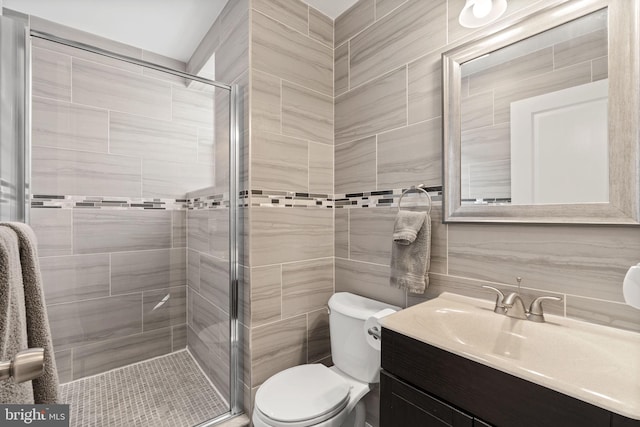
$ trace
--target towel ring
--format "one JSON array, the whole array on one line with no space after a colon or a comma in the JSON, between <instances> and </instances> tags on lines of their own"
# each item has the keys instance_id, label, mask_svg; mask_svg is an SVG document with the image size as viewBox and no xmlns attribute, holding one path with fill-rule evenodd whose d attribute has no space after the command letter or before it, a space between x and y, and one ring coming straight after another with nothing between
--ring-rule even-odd
<instances>
[{"instance_id":1,"label":"towel ring","mask_svg":"<svg viewBox=\"0 0 640 427\"><path fill-rule=\"evenodd\" d=\"M427 197L429 201L429 207L427 213L428 214L430 214L432 207L432 201L431 197L428 192L424 189L424 184L420 184L417 186L412 186L403 192L400 197L398 201L398 211L402 210L401 209L401 202L403 197L410 192L415 191L419 191L425 194Z\"/></svg>"}]
</instances>

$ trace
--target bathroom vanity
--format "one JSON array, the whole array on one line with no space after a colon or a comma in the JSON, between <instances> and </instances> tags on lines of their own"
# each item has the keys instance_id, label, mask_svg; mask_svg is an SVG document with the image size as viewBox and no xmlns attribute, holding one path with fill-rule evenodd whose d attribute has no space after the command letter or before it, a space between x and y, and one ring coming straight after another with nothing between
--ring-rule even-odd
<instances>
[{"instance_id":1,"label":"bathroom vanity","mask_svg":"<svg viewBox=\"0 0 640 427\"><path fill-rule=\"evenodd\" d=\"M383 322L380 427L405 426L462 426L539 427L543 426L582 427L640 427L640 387L637 376L640 362L640 335L593 325L597 333L610 329L615 338L612 342L592 343L593 348L581 347L593 339L590 325L550 315L546 324L535 324L530 321L510 318L494 313L490 302L448 294L390 316ZM576 356L567 352L557 339L568 332L568 344L577 347ZM600 358L615 355L620 350L628 354L604 364ZM585 364L593 363L593 369L585 368ZM618 343L628 348L614 348Z\"/></svg>"}]
</instances>

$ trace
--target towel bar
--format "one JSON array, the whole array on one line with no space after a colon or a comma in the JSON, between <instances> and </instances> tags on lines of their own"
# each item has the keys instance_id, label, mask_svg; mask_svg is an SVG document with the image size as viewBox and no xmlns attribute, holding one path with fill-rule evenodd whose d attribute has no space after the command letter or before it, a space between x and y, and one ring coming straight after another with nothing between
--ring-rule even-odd
<instances>
[{"instance_id":1,"label":"towel bar","mask_svg":"<svg viewBox=\"0 0 640 427\"><path fill-rule=\"evenodd\" d=\"M420 184L417 186L412 186L404 191L403 192L400 197L398 201L398 211L400 211L402 198L408 193L414 191L419 191L425 194L427 197L429 201L429 206L427 214L430 214L432 207L432 201L431 197L428 192L424 189L425 185L424 184Z\"/></svg>"},{"instance_id":2,"label":"towel bar","mask_svg":"<svg viewBox=\"0 0 640 427\"><path fill-rule=\"evenodd\" d=\"M20 383L38 378L44 371L44 348L31 348L17 353L11 361L6 361L0 362L0 380L5 380L13 377L14 383Z\"/></svg>"}]
</instances>

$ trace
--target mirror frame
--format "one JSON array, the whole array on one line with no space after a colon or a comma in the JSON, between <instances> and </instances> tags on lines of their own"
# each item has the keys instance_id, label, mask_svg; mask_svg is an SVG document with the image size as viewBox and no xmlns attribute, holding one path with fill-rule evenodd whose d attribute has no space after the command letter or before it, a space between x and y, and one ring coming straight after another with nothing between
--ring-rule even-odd
<instances>
[{"instance_id":1,"label":"mirror frame","mask_svg":"<svg viewBox=\"0 0 640 427\"><path fill-rule=\"evenodd\" d=\"M473 40L442 54L443 98L443 168L444 187L443 196L443 219L445 223L458 222L616 224L640 224L640 53L640 2L625 0L562 0L549 2L547 6L532 14L519 13L489 30ZM540 205L461 205L461 64L588 14L604 8L608 8L608 57L609 97L608 110L609 176L609 203L556 204Z\"/></svg>"}]
</instances>

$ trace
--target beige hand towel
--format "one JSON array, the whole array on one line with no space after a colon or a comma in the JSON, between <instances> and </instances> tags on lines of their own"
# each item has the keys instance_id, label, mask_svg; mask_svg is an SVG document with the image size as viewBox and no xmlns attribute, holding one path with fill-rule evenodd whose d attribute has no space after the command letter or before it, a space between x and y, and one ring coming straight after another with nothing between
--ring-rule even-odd
<instances>
[{"instance_id":1,"label":"beige hand towel","mask_svg":"<svg viewBox=\"0 0 640 427\"><path fill-rule=\"evenodd\" d=\"M37 242L33 230L26 224L14 222L0 223L1 228L11 228L18 237L20 260L24 290L24 300L26 316L26 325L28 345L29 348L39 347L44 348L44 372L39 378L32 380L34 404L45 404L58 403L58 388L59 382L56 367L50 330L49 326L39 263L37 253Z\"/></svg>"},{"instance_id":2,"label":"beige hand towel","mask_svg":"<svg viewBox=\"0 0 640 427\"><path fill-rule=\"evenodd\" d=\"M397 288L405 289L412 293L423 294L428 284L428 274L430 263L431 237L431 221L429 215L423 212L399 211L395 221L392 247L390 285Z\"/></svg>"},{"instance_id":3,"label":"beige hand towel","mask_svg":"<svg viewBox=\"0 0 640 427\"><path fill-rule=\"evenodd\" d=\"M27 349L28 345L26 329L26 316L24 308L24 292L18 245L18 238L13 230L0 226L0 360L5 361L11 360L19 351ZM34 403L33 390L30 381L18 384L9 379L0 381L0 403L7 404L27 404Z\"/></svg>"}]
</instances>

